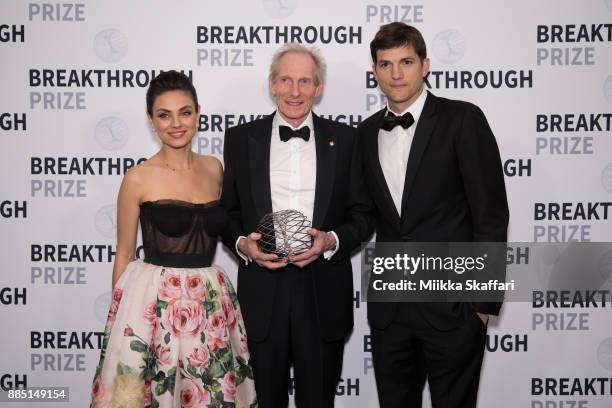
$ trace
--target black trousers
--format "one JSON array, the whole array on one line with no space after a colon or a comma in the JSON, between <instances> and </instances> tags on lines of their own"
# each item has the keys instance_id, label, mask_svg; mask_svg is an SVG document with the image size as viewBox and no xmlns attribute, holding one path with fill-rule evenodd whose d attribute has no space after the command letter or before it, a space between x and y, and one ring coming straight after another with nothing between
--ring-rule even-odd
<instances>
[{"instance_id":1,"label":"black trousers","mask_svg":"<svg viewBox=\"0 0 612 408\"><path fill-rule=\"evenodd\" d=\"M421 408L424 383L428 380L433 408L472 408L476 407L479 380L486 338L486 327L475 312L468 310L464 313L464 320L454 329L447 331L439 331L429 325L418 308L410 304L400 304L399 317L383 330L372 328L372 354L380 408Z\"/></svg>"},{"instance_id":2,"label":"black trousers","mask_svg":"<svg viewBox=\"0 0 612 408\"><path fill-rule=\"evenodd\" d=\"M320 408L333 407L336 387L341 375L344 341L328 342L323 341L316 313L312 274L308 268L302 269L291 266L279 271L274 308L269 334L264 341L258 342L249 341L249 350L254 371L256 392L260 408L284 408L288 406L288 393L290 385L290 368L293 364L295 401L297 408Z\"/></svg>"}]
</instances>

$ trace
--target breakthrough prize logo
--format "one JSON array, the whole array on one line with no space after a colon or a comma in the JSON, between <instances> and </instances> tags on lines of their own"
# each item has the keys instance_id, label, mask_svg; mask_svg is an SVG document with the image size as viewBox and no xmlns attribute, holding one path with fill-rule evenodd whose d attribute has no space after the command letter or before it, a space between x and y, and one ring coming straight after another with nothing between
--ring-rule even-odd
<instances>
[{"instance_id":1,"label":"breakthrough prize logo","mask_svg":"<svg viewBox=\"0 0 612 408\"><path fill-rule=\"evenodd\" d=\"M94 39L94 50L97 56L104 62L117 62L124 58L127 52L128 44L126 36L118 30L114 29L106 29L97 34Z\"/></svg>"},{"instance_id":2,"label":"breakthrough prize logo","mask_svg":"<svg viewBox=\"0 0 612 408\"><path fill-rule=\"evenodd\" d=\"M603 340L598 347L597 352L597 357L599 362L601 366L607 369L612 371L612 336Z\"/></svg>"},{"instance_id":3,"label":"breakthrough prize logo","mask_svg":"<svg viewBox=\"0 0 612 408\"><path fill-rule=\"evenodd\" d=\"M110 238L115 238L116 234L116 205L112 204L101 207L96 214L94 220L95 226L98 232L105 237Z\"/></svg>"},{"instance_id":4,"label":"breakthrough prize logo","mask_svg":"<svg viewBox=\"0 0 612 408\"><path fill-rule=\"evenodd\" d=\"M262 0L263 6L265 10L268 15L274 18L283 18L287 17L293 13L296 7L296 0Z\"/></svg>"},{"instance_id":5,"label":"breakthrough prize logo","mask_svg":"<svg viewBox=\"0 0 612 408\"><path fill-rule=\"evenodd\" d=\"M113 151L121 149L128 142L128 128L125 122L118 117L110 116L100 120L96 126L95 131L95 138L99 146L106 150Z\"/></svg>"},{"instance_id":6,"label":"breakthrough prize logo","mask_svg":"<svg viewBox=\"0 0 612 408\"><path fill-rule=\"evenodd\" d=\"M435 36L432 45L434 53L439 60L447 64L452 64L457 62L464 57L467 47L466 40L460 32L454 29L449 29L440 32Z\"/></svg>"}]
</instances>

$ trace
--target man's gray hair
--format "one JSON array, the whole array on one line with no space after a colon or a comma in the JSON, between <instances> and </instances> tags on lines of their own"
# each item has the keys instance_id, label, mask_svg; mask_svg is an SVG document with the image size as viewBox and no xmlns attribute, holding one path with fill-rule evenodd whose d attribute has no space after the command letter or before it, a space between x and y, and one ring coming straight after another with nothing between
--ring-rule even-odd
<instances>
[{"instance_id":1,"label":"man's gray hair","mask_svg":"<svg viewBox=\"0 0 612 408\"><path fill-rule=\"evenodd\" d=\"M272 59L269 72L270 78L274 81L278 74L280 61L283 56L291 52L308 54L313 59L315 67L314 72L314 79L315 86L325 82L326 72L326 63L319 49L312 47L309 48L297 43L289 43L284 45L275 52Z\"/></svg>"}]
</instances>

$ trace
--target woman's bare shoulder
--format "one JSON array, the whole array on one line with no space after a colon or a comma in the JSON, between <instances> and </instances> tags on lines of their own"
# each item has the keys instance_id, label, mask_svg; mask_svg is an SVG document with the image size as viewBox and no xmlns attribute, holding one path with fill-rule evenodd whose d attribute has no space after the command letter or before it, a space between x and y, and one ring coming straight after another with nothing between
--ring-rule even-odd
<instances>
[{"instance_id":1,"label":"woman's bare shoulder","mask_svg":"<svg viewBox=\"0 0 612 408\"><path fill-rule=\"evenodd\" d=\"M200 162L206 171L211 173L216 174L222 175L223 171L223 167L221 161L217 157L210 155L197 155Z\"/></svg>"},{"instance_id":2,"label":"woman's bare shoulder","mask_svg":"<svg viewBox=\"0 0 612 408\"><path fill-rule=\"evenodd\" d=\"M156 174L163 170L162 166L155 161L155 155L153 157L127 170L123 178L123 184L128 187L135 188L144 188L148 182L156 177Z\"/></svg>"}]
</instances>

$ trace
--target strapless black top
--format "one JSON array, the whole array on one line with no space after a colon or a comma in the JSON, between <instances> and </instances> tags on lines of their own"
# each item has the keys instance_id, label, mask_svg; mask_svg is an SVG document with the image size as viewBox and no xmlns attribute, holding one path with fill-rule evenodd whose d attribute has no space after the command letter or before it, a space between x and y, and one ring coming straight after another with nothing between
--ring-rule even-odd
<instances>
[{"instance_id":1,"label":"strapless black top","mask_svg":"<svg viewBox=\"0 0 612 408\"><path fill-rule=\"evenodd\" d=\"M157 265L170 267L191 268L207 267L211 265L217 247L217 236L221 234L227 223L227 216L225 210L220 206L218 201L201 204L195 204L178 200L165 199L156 201L144 201L140 207L140 220L145 258L145 262Z\"/></svg>"}]
</instances>

